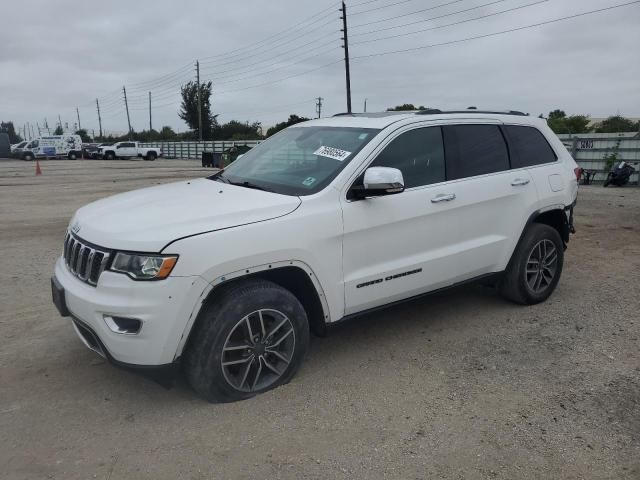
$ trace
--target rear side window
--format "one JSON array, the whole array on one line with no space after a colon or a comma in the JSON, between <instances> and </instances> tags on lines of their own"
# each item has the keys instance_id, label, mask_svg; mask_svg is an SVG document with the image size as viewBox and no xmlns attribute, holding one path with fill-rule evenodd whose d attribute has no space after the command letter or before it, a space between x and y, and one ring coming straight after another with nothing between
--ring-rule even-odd
<instances>
[{"instance_id":1,"label":"rear side window","mask_svg":"<svg viewBox=\"0 0 640 480\"><path fill-rule=\"evenodd\" d=\"M452 180L503 171L510 169L508 150L502 133L497 125L454 125L443 127L443 132L445 144L447 180Z\"/></svg>"},{"instance_id":2,"label":"rear side window","mask_svg":"<svg viewBox=\"0 0 640 480\"><path fill-rule=\"evenodd\" d=\"M557 156L542 133L534 127L507 125L503 127L510 146L512 168L520 168L548 163L557 161Z\"/></svg>"}]
</instances>

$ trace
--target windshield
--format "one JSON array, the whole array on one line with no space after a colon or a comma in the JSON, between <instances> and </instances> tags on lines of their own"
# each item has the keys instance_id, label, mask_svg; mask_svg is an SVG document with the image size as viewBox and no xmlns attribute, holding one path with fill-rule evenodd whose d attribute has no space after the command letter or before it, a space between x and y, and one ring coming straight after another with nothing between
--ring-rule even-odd
<instances>
[{"instance_id":1,"label":"windshield","mask_svg":"<svg viewBox=\"0 0 640 480\"><path fill-rule=\"evenodd\" d=\"M308 195L318 192L329 184L336 176L379 131L375 129L317 126L319 127L295 127L286 129L255 147L211 179L223 181L248 187L261 189L287 195Z\"/></svg>"}]
</instances>

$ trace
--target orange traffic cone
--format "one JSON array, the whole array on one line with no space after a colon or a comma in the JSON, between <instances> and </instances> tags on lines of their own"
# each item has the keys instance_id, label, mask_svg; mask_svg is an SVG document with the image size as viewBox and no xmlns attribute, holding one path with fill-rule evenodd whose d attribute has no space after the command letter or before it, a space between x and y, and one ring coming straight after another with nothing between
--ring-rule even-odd
<instances>
[{"instance_id":1,"label":"orange traffic cone","mask_svg":"<svg viewBox=\"0 0 640 480\"><path fill-rule=\"evenodd\" d=\"M41 175L42 175L42 172L39 164L39 160L36 160L36 173L35 171L36 176Z\"/></svg>"}]
</instances>

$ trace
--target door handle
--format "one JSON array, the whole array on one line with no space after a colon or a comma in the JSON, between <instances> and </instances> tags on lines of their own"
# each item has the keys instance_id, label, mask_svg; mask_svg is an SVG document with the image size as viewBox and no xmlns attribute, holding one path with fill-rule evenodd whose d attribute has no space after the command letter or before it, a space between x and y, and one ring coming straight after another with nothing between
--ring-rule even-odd
<instances>
[{"instance_id":1,"label":"door handle","mask_svg":"<svg viewBox=\"0 0 640 480\"><path fill-rule=\"evenodd\" d=\"M457 197L456 196L455 194L440 194L435 197L431 199L431 203L435 203L448 202L453 200Z\"/></svg>"},{"instance_id":2,"label":"door handle","mask_svg":"<svg viewBox=\"0 0 640 480\"><path fill-rule=\"evenodd\" d=\"M528 179L516 178L511 183L512 186L524 186L530 183L530 180Z\"/></svg>"}]
</instances>

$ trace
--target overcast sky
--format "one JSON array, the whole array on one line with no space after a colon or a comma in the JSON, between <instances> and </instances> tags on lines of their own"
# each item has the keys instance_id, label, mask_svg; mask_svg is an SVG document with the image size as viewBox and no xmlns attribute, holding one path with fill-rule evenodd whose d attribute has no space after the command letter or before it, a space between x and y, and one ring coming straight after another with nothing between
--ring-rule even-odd
<instances>
[{"instance_id":1,"label":"overcast sky","mask_svg":"<svg viewBox=\"0 0 640 480\"><path fill-rule=\"evenodd\" d=\"M239 1L83 0L24 0L3 5L0 37L0 120L13 120L20 129L25 122L54 125L59 113L63 122L74 123L79 105L82 127L98 131L95 97L102 103L104 130L111 132L127 131L121 88L126 84L134 130L148 129L147 91L152 91L154 128L169 125L182 132L187 127L178 117L179 85L195 77L194 60L201 61L201 79L214 81L213 108L221 120L261 121L267 127L293 114L315 116L315 97L323 97L323 116L346 111L344 70L340 37L339 3L329 0L243 0ZM367 58L361 56L459 40L625 3L631 0L368 0L348 0L353 110L362 111L365 97L370 112L406 102L439 108L502 108L522 110L537 115L557 108L598 117L618 113L640 117L640 3L588 16L498 36ZM432 28L488 15L494 16L446 27ZM369 40L396 35L404 36L376 41Z\"/></svg>"}]
</instances>

